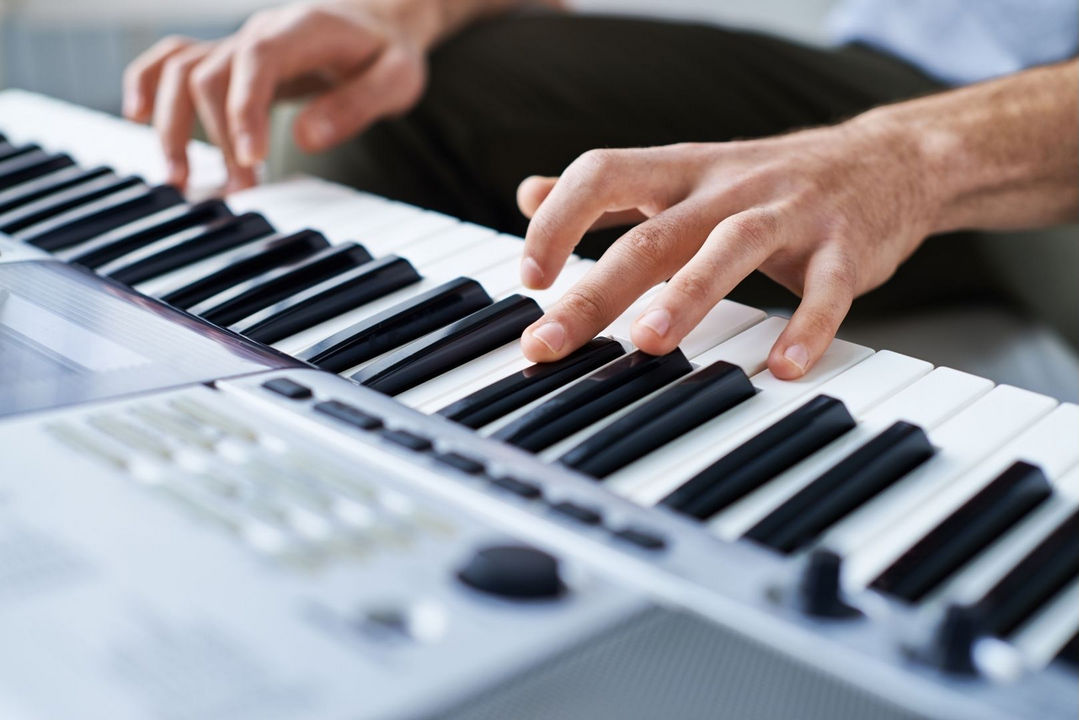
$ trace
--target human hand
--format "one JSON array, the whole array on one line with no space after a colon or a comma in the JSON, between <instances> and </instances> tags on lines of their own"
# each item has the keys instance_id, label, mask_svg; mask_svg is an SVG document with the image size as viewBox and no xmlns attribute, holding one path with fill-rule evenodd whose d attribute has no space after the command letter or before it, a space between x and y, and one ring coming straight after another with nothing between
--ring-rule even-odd
<instances>
[{"instance_id":1,"label":"human hand","mask_svg":"<svg viewBox=\"0 0 1079 720\"><path fill-rule=\"evenodd\" d=\"M312 152L325 150L352 136L379 118L405 112L420 98L426 81L425 53L438 33L439 14L435 3L406 0L326 0L315 3L297 3L256 13L234 35L209 43L177 37L164 38L129 65L124 75L124 114L132 120L153 123L162 142L170 183L184 188L189 171L186 148L197 115L211 141L221 148L229 175L229 191L254 185L256 165L266 157L269 141L269 110L276 98L321 90L297 117L293 130L299 148Z\"/></svg>"},{"instance_id":2,"label":"human hand","mask_svg":"<svg viewBox=\"0 0 1079 720\"><path fill-rule=\"evenodd\" d=\"M651 286L670 278L631 328L631 341L649 354L671 352L708 311L756 268L803 298L768 356L768 368L781 380L801 377L825 352L855 297L882 284L935 227L932 178L923 172L918 142L871 113L838 126L809 130L762 140L591 151L576 159L559 178L528 177L519 187L518 204L530 220L521 267L523 284L533 288L549 287L583 234L590 229L640 221L606 251L591 271L521 337L523 352L533 362L560 359L601 331Z\"/></svg>"}]
</instances>

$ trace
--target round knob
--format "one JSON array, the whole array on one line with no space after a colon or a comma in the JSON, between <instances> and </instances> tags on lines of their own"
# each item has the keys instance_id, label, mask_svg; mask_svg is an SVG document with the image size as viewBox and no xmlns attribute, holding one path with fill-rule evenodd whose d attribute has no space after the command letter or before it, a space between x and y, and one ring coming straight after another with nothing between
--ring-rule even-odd
<instances>
[{"instance_id":1,"label":"round knob","mask_svg":"<svg viewBox=\"0 0 1079 720\"><path fill-rule=\"evenodd\" d=\"M547 600L557 598L566 591L561 579L557 559L551 555L538 549L523 545L500 545L480 548L458 572L457 577L464 583L480 591L505 598L523 600Z\"/></svg>"}]
</instances>

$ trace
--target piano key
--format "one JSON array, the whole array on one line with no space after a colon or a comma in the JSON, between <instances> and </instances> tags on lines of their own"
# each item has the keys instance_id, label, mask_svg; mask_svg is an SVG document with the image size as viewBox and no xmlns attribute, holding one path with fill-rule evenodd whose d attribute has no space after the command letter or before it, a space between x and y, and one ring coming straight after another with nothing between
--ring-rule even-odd
<instances>
[{"instance_id":1,"label":"piano key","mask_svg":"<svg viewBox=\"0 0 1079 720\"><path fill-rule=\"evenodd\" d=\"M789 499L745 534L746 538L788 554L804 546L826 528L924 462L932 456L934 450L922 427L902 421L897 422L863 445Z\"/></svg>"},{"instance_id":2,"label":"piano key","mask_svg":"<svg viewBox=\"0 0 1079 720\"><path fill-rule=\"evenodd\" d=\"M18 207L0 217L0 228L9 233L25 229L37 223L42 223L54 217L61 216L87 205L99 204L118 193L135 188L141 191L146 187L137 177L130 176L121 178L109 173L88 182Z\"/></svg>"},{"instance_id":3,"label":"piano key","mask_svg":"<svg viewBox=\"0 0 1079 720\"><path fill-rule=\"evenodd\" d=\"M70 167L74 165L71 157L65 154L55 155L41 151L33 151L0 162L0 190L12 188L20 184L64 168Z\"/></svg>"},{"instance_id":4,"label":"piano key","mask_svg":"<svg viewBox=\"0 0 1079 720\"><path fill-rule=\"evenodd\" d=\"M457 394L461 388L472 383L476 383L475 391L490 383L491 379L504 377L528 367L533 364L524 357L520 347L519 338L515 338L509 342L474 359L460 365L422 384L400 394L396 398L399 402L426 413L432 413L464 395Z\"/></svg>"},{"instance_id":5,"label":"piano key","mask_svg":"<svg viewBox=\"0 0 1079 720\"><path fill-rule=\"evenodd\" d=\"M911 487L907 502L915 503L889 524L869 529L876 533L872 541L856 546L846 556L847 585L854 588L863 587L882 573L914 544L938 526L1019 459L1040 467L1051 480L1079 462L1079 446L1073 441L1079 432L1079 406L1061 405L1021 427L1010 436L985 446L974 443L972 463L965 468L957 461L944 464L935 477L920 480L924 485ZM962 450L953 438L963 439L964 430L977 433L984 425L978 415L969 411L976 409L977 403L930 432L930 439L941 449L939 454L946 455ZM1013 410L1007 402L1010 394L1004 387L996 389L998 413L1016 413L1021 417L1053 405L1031 401L1021 394L1010 399L1018 406ZM982 401L985 432L993 432L998 420L991 413L990 395L986 395ZM902 492L901 487L929 468L923 468L901 482L891 493ZM949 468L960 467L958 473L949 474Z\"/></svg>"},{"instance_id":6,"label":"piano key","mask_svg":"<svg viewBox=\"0 0 1079 720\"><path fill-rule=\"evenodd\" d=\"M391 295L292 336L275 345L278 349L288 354L295 354L345 329L362 322L395 306L400 305L457 277L462 276L474 279L494 298L502 297L505 293L496 292L479 280L479 276L473 273L496 263L502 262L506 248L498 246L490 248L481 242L433 262L416 264L408 246L403 247L399 254L410 260L425 277L423 281ZM513 274L517 274L515 259Z\"/></svg>"},{"instance_id":7,"label":"piano key","mask_svg":"<svg viewBox=\"0 0 1079 720\"><path fill-rule=\"evenodd\" d=\"M410 260L423 273L433 272L443 260L471 250L478 251L497 252L497 246L490 242L496 237L495 231L465 223L460 223L445 231L430 235L400 248L399 252ZM462 274L459 270L456 274Z\"/></svg>"},{"instance_id":8,"label":"piano key","mask_svg":"<svg viewBox=\"0 0 1079 720\"><path fill-rule=\"evenodd\" d=\"M161 221L148 220L144 228L141 223L134 223L102 235L87 242L73 247L70 251L61 251L56 254L63 259L93 269L101 269L106 264L114 261L129 253L185 231L192 231L195 235L213 229L211 225L234 217L227 206L221 200L209 200L185 208Z\"/></svg>"},{"instance_id":9,"label":"piano key","mask_svg":"<svg viewBox=\"0 0 1079 720\"><path fill-rule=\"evenodd\" d=\"M1041 468L1018 460L912 546L870 584L872 588L912 603L921 599L930 589L995 540L1038 505L1050 497L1051 487Z\"/></svg>"},{"instance_id":10,"label":"piano key","mask_svg":"<svg viewBox=\"0 0 1079 720\"><path fill-rule=\"evenodd\" d=\"M371 364L351 376L354 380L387 395L396 395L448 370L517 338L526 327L540 318L543 313L533 300L520 296L510 296L442 329L417 340Z\"/></svg>"},{"instance_id":11,"label":"piano key","mask_svg":"<svg viewBox=\"0 0 1079 720\"><path fill-rule=\"evenodd\" d=\"M1079 605L1079 579L1074 579L1043 606L1028 620L1015 630L1009 638L1010 644L1015 647L1023 659L1023 664L1029 668L1040 669L1046 666L1073 642L1079 629L1079 613L1074 612Z\"/></svg>"},{"instance_id":12,"label":"piano key","mask_svg":"<svg viewBox=\"0 0 1079 720\"><path fill-rule=\"evenodd\" d=\"M1006 636L1050 598L1079 576L1079 510L1074 509L1061 523L975 603L976 615L985 631L996 636Z\"/></svg>"},{"instance_id":13,"label":"piano key","mask_svg":"<svg viewBox=\"0 0 1079 720\"><path fill-rule=\"evenodd\" d=\"M492 437L533 452L542 450L632 402L690 372L693 368L682 353L677 350L664 356L653 356L637 351L606 366L590 375L493 433Z\"/></svg>"},{"instance_id":14,"label":"piano key","mask_svg":"<svg viewBox=\"0 0 1079 720\"><path fill-rule=\"evenodd\" d=\"M889 374L904 373L914 381L860 416L858 427L829 445L824 452L808 458L717 515L709 523L710 529L724 539L732 540L740 536L786 503L832 468L839 459L848 456L898 420L927 429L931 429L991 389L993 385L991 381L947 368L938 368L925 374L931 367L930 363L888 352L893 361Z\"/></svg>"},{"instance_id":15,"label":"piano key","mask_svg":"<svg viewBox=\"0 0 1079 720\"><path fill-rule=\"evenodd\" d=\"M370 261L371 257L364 247L353 243L327 247L297 265L275 269L211 297L189 308L190 312L222 326L228 326L290 295Z\"/></svg>"},{"instance_id":16,"label":"piano key","mask_svg":"<svg viewBox=\"0 0 1079 720\"><path fill-rule=\"evenodd\" d=\"M118 266L109 265L100 269L101 273L120 282L135 285L198 261L246 243L254 239L272 233L272 228L260 215L249 214L223 221L221 225L207 232L190 237L183 233L145 247L126 256L117 261Z\"/></svg>"},{"instance_id":17,"label":"piano key","mask_svg":"<svg viewBox=\"0 0 1079 720\"><path fill-rule=\"evenodd\" d=\"M894 550L910 541L909 533L890 530L899 523L911 523L925 517L926 502L954 478L972 469L1004 444L1014 439L1057 404L1051 398L1008 386L998 386L930 432L930 441L939 449L934 457L827 530L821 537L820 543L844 556L844 587L859 589L882 569L881 560L895 558Z\"/></svg>"},{"instance_id":18,"label":"piano key","mask_svg":"<svg viewBox=\"0 0 1079 720\"><path fill-rule=\"evenodd\" d=\"M394 291L419 282L421 277L407 260L391 255L367 263L298 292L288 298L263 309L233 325L232 330L264 344L271 344L300 330L387 295Z\"/></svg>"},{"instance_id":19,"label":"piano key","mask_svg":"<svg viewBox=\"0 0 1079 720\"><path fill-rule=\"evenodd\" d=\"M408 255L401 249L409 244L451 230L461 222L457 219L437 212L424 211L403 222L368 233L364 236L364 243L374 255L395 254Z\"/></svg>"},{"instance_id":20,"label":"piano key","mask_svg":"<svg viewBox=\"0 0 1079 720\"><path fill-rule=\"evenodd\" d=\"M41 150L39 145L33 144L17 146L9 142L5 141L0 143L0 161L5 161L23 154Z\"/></svg>"},{"instance_id":21,"label":"piano key","mask_svg":"<svg viewBox=\"0 0 1079 720\"><path fill-rule=\"evenodd\" d=\"M65 223L59 223L47 230L31 228L26 241L43 249L52 250L72 246L129 223L184 202L182 194L172 186L157 186L134 196L123 198L118 194L113 198L118 201L72 218Z\"/></svg>"},{"instance_id":22,"label":"piano key","mask_svg":"<svg viewBox=\"0 0 1079 720\"><path fill-rule=\"evenodd\" d=\"M491 304L492 300L477 282L461 277L438 286L361 321L295 354L297 358L308 362L330 372L341 372L414 340Z\"/></svg>"},{"instance_id":23,"label":"piano key","mask_svg":"<svg viewBox=\"0 0 1079 720\"><path fill-rule=\"evenodd\" d=\"M717 361L672 385L596 433L560 457L559 463L596 478L603 478L754 395L755 390L742 369L724 361Z\"/></svg>"},{"instance_id":24,"label":"piano key","mask_svg":"<svg viewBox=\"0 0 1079 720\"><path fill-rule=\"evenodd\" d=\"M159 297L173 306L185 309L239 283L282 265L298 262L330 245L322 234L312 230L305 230L284 237L274 236L258 239L234 249L192 264L161 278L139 285L137 289L147 294Z\"/></svg>"},{"instance_id":25,"label":"piano key","mask_svg":"<svg viewBox=\"0 0 1079 720\"><path fill-rule=\"evenodd\" d=\"M855 389L863 389L871 397L878 395L888 383L882 383L871 362L869 369L847 374L868 358L877 358L870 349L836 339L813 368L800 379L793 381L777 380L767 369L750 377L758 392L753 397L668 444L661 450L644 457L611 475L605 483L607 487L642 504L653 505L669 494L686 480L784 415L811 393L825 392L823 386L832 382L830 394L853 395ZM757 350L766 357L770 347L766 345ZM705 354L714 356L722 349L721 345ZM766 330L774 332L776 323ZM844 384L852 391L845 392Z\"/></svg>"},{"instance_id":26,"label":"piano key","mask_svg":"<svg viewBox=\"0 0 1079 720\"><path fill-rule=\"evenodd\" d=\"M103 166L85 170L75 166L71 166L50 173L41 177L24 182L0 192L0 217L30 203L36 202L55 194L75 188L83 184L112 174L111 170Z\"/></svg>"},{"instance_id":27,"label":"piano key","mask_svg":"<svg viewBox=\"0 0 1079 720\"><path fill-rule=\"evenodd\" d=\"M593 371L624 354L625 350L617 341L600 338L591 341L565 358L556 362L533 365L526 369L498 380L485 388L438 411L440 415L470 428L477 429L506 414Z\"/></svg>"},{"instance_id":28,"label":"piano key","mask_svg":"<svg viewBox=\"0 0 1079 720\"><path fill-rule=\"evenodd\" d=\"M700 472L661 501L663 505L701 520L707 519L720 510L854 427L855 421L842 401L826 395L819 395Z\"/></svg>"}]
</instances>

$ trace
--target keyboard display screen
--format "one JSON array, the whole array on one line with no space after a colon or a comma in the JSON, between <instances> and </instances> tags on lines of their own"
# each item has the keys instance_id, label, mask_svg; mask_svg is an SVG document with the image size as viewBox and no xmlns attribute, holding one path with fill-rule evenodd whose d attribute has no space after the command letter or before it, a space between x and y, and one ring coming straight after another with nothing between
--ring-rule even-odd
<instances>
[{"instance_id":1,"label":"keyboard display screen","mask_svg":"<svg viewBox=\"0 0 1079 720\"><path fill-rule=\"evenodd\" d=\"M0 396L0 416L48 408L290 365L289 361L136 294L119 288L75 268L52 262L15 262L0 265L0 385L6 389Z\"/></svg>"}]
</instances>

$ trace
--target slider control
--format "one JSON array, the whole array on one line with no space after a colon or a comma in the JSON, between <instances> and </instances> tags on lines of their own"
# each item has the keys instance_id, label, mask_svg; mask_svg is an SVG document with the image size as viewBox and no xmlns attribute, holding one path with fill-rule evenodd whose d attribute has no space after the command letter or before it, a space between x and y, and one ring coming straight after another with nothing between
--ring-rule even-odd
<instances>
[{"instance_id":1,"label":"slider control","mask_svg":"<svg viewBox=\"0 0 1079 720\"><path fill-rule=\"evenodd\" d=\"M796 599L800 607L808 614L818 617L840 619L861 616L861 612L843 600L840 585L841 557L833 551L824 549L816 549L809 556L796 592Z\"/></svg>"}]
</instances>

